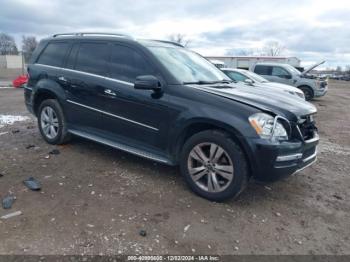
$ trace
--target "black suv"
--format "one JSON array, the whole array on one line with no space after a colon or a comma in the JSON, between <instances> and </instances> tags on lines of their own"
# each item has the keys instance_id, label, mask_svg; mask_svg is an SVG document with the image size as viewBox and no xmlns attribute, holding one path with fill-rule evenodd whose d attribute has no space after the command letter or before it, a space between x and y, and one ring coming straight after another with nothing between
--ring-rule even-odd
<instances>
[{"instance_id":1,"label":"black suv","mask_svg":"<svg viewBox=\"0 0 350 262\"><path fill-rule=\"evenodd\" d=\"M58 34L41 41L34 53L28 68L29 80L25 90L25 99L27 107L38 119L38 125L43 138L50 144L65 144L74 135L89 139L139 156L170 165L180 165L182 174L192 190L201 196L211 200L219 201L236 196L244 190L250 177L266 181L271 181L292 174L313 163L316 159L316 146L319 140L314 122L315 107L311 104L286 94L272 94L265 90L252 89L241 83L235 83L208 61L199 55L175 43L157 40L136 40L128 36L115 34L77 33L73 34Z\"/></svg>"}]
</instances>

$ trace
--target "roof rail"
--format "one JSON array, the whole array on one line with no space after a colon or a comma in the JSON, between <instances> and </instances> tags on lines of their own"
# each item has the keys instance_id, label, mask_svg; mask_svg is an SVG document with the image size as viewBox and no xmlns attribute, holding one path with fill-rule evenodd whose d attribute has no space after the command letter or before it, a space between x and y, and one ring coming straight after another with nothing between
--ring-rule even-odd
<instances>
[{"instance_id":1,"label":"roof rail","mask_svg":"<svg viewBox=\"0 0 350 262\"><path fill-rule=\"evenodd\" d=\"M165 40L158 40L155 39L151 41L155 41L165 43L170 44L181 47L185 47L181 44L176 42Z\"/></svg>"},{"instance_id":2,"label":"roof rail","mask_svg":"<svg viewBox=\"0 0 350 262\"><path fill-rule=\"evenodd\" d=\"M66 36L78 36L95 35L100 35L122 37L133 39L132 38L130 35L118 33L111 33L93 32L76 32L74 33L61 33L55 34L51 37Z\"/></svg>"}]
</instances>

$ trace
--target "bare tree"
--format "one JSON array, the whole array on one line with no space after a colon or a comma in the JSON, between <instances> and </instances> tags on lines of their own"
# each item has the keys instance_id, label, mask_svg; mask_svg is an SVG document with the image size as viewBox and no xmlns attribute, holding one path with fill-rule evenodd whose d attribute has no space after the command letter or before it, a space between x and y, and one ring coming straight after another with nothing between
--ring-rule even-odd
<instances>
[{"instance_id":1,"label":"bare tree","mask_svg":"<svg viewBox=\"0 0 350 262\"><path fill-rule=\"evenodd\" d=\"M286 48L277 41L268 41L264 46L262 50L262 54L260 55L269 56L278 56L282 54Z\"/></svg>"},{"instance_id":2,"label":"bare tree","mask_svg":"<svg viewBox=\"0 0 350 262\"><path fill-rule=\"evenodd\" d=\"M32 54L36 47L37 47L38 43L35 36L30 36L26 37L25 35L23 36L22 37L22 50L24 54L25 61L28 62Z\"/></svg>"},{"instance_id":3,"label":"bare tree","mask_svg":"<svg viewBox=\"0 0 350 262\"><path fill-rule=\"evenodd\" d=\"M190 44L191 41L188 39L187 39L185 35L181 34L173 34L169 36L169 39L170 41L178 43L186 47Z\"/></svg>"},{"instance_id":4,"label":"bare tree","mask_svg":"<svg viewBox=\"0 0 350 262\"><path fill-rule=\"evenodd\" d=\"M0 33L0 55L16 55L18 54L18 50L14 39L13 37L5 33Z\"/></svg>"}]
</instances>

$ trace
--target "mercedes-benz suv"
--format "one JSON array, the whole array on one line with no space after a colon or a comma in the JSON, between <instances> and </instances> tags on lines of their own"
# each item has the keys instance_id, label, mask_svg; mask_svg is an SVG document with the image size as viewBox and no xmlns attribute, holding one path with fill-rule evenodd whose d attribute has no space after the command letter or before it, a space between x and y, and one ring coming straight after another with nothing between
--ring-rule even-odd
<instances>
[{"instance_id":1,"label":"mercedes-benz suv","mask_svg":"<svg viewBox=\"0 0 350 262\"><path fill-rule=\"evenodd\" d=\"M127 36L115 34L77 33L75 34L58 34L41 41L34 53L28 68L29 80L25 90L25 102L28 109L37 117L39 130L43 138L50 144L66 144L73 135L92 140L146 158L169 165L180 165L181 173L191 189L199 195L210 200L219 201L236 196L243 191L251 177L260 180L271 181L293 174L316 161L316 146L319 139L314 120L316 109L312 104L286 94L253 89L242 83L235 83L208 61L199 55L175 43L155 40L137 40Z\"/></svg>"}]
</instances>

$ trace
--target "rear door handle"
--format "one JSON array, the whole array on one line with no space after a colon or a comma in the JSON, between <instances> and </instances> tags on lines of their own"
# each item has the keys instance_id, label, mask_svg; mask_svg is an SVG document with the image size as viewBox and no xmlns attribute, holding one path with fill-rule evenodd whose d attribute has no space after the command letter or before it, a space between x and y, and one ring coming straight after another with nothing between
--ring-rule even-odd
<instances>
[{"instance_id":1,"label":"rear door handle","mask_svg":"<svg viewBox=\"0 0 350 262\"><path fill-rule=\"evenodd\" d=\"M106 89L105 88L104 93L111 96L116 96L117 94L113 91L110 89Z\"/></svg>"}]
</instances>

